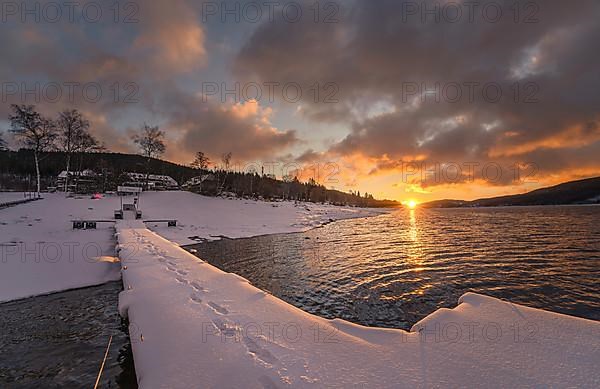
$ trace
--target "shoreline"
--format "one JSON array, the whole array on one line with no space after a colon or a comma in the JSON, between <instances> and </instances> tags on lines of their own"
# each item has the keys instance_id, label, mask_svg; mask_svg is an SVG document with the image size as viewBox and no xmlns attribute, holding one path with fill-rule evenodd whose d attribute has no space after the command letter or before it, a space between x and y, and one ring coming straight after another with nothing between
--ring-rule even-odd
<instances>
[{"instance_id":1,"label":"shoreline","mask_svg":"<svg viewBox=\"0 0 600 389\"><path fill-rule=\"evenodd\" d=\"M414 324L410 330L366 327L338 319L329 320L308 313L255 287L242 277L219 270L157 234L140 226L121 225L119 235L120 245L131 246L128 242L138 242L142 247L134 262L123 261L125 290L120 297L120 310L134 325L131 335L135 362L140 385L144 387L188 387L200 379L208 386L232 386L257 387L280 385L295 387L346 387L361 382L359 378L369 376L371 386L390 387L424 385L428 382L450 382L479 386L500 382L517 385L524 373L530 382L540 384L559 382L564 385L593 385L600 377L591 373L592 355L600 338L600 323L593 321L527 307L472 293L464 294L453 309L442 308ZM445 334L438 329L471 323L501 328L503 335L495 339L486 339L487 332L474 334L474 340L436 339ZM533 323L539 331L533 344L521 339L516 343L510 328ZM302 336L289 338L286 332L267 335L268 323L277 323L279 328L294 328ZM568 344L578 343L577 354L563 360ZM478 360L477 374L469 374L472 360ZM295 367L303 359L308 366L299 372ZM428 367L425 372L418 373L424 360ZM321 337L313 338L315 327ZM548 353L548 348L561 352ZM528 373L520 372L524 365ZM536 363L529 363L534 355Z\"/></svg>"},{"instance_id":2,"label":"shoreline","mask_svg":"<svg viewBox=\"0 0 600 389\"><path fill-rule=\"evenodd\" d=\"M174 217L182 222L175 228L147 226L140 221L124 220L109 228L73 231L66 219L111 214L117 199L68 199L58 196L8 209L0 221L17 220L16 224L0 224L0 232L7 231L6 239L21 235L21 243L48 242L48 230L54 235L54 242L101 242L105 250L114 251L116 235L121 263L88 263L83 255L71 261L27 261L21 264L16 257L4 265L22 280L30 280L23 269L56 282L63 280L65 286L82 281L74 277L80 272L97 277L118 275L124 289L119 294L119 314L129 320L129 334L139 386L153 388L162 386L188 388L201 380L208 386L289 387L351 386L370 376L369 384L382 387L417 386L433 382L449 382L464 385L482 386L500 382L517 385L524 374L532 384L594 385L600 378L592 373L593 350L600 346L600 322L523 306L473 293L464 294L452 309L442 308L414 323L409 332L398 328L366 327L340 319L327 319L309 313L257 288L239 275L222 271L190 253L182 243L195 233L200 236L229 232L232 240L309 232L338 221L388 215L396 209L334 209L324 206L305 207L283 202L279 207L253 202L214 199L183 192L149 192L142 199L145 217L157 218ZM459 342L435 339L446 334L442 329L457 324L462 327L474 321L485 326L499 325L503 335L491 344L485 332ZM515 342L511 326L525 326L532 323L539 329L535 343ZM270 336L270 323L278 324L277 333ZM289 334L295 329L303 334L297 339ZM474 366L468 361L476 361L477 374L468 373ZM578 345L577 354L570 353L574 344ZM88 285L60 290L86 289ZM21 298L4 302L20 302ZM52 295L59 290L41 294Z\"/></svg>"},{"instance_id":3,"label":"shoreline","mask_svg":"<svg viewBox=\"0 0 600 389\"><path fill-rule=\"evenodd\" d=\"M238 237L231 237L223 235L210 237L215 239L205 239L196 243L181 245L179 245L175 242L172 243L184 249L189 247L221 240L240 240L261 237L283 235L300 234L311 231L320 229L331 224L352 220L374 218L386 215L394 211L384 213L351 217L324 222L323 224L298 231L276 232L272 232L261 234ZM149 227L148 229L162 236L159 231L156 231ZM371 208L364 208L367 210L371 210Z\"/></svg>"},{"instance_id":4,"label":"shoreline","mask_svg":"<svg viewBox=\"0 0 600 389\"><path fill-rule=\"evenodd\" d=\"M330 221L318 226L311 227L305 230L300 231L282 232L275 232L248 236L240 237L229 237L224 235L216 237L214 237L219 239L207 240L191 244L180 245L167 239L173 244L187 251L190 247L220 240L236 240L249 239L258 237L282 235L300 234L306 232L319 229L331 224L348 220L352 220L366 218L378 217L387 214L382 212L382 214L361 216L347 218ZM19 302L36 297L49 296L53 295L53 294L79 290L101 286L113 282L122 282L122 276L118 280L108 280L83 286L79 286L66 289L58 290L37 294L20 297L16 299L0 301L0 304ZM160 235L160 233L150 228L148 229ZM114 231L116 232L116 227Z\"/></svg>"},{"instance_id":5,"label":"shoreline","mask_svg":"<svg viewBox=\"0 0 600 389\"><path fill-rule=\"evenodd\" d=\"M114 228L103 224L92 230L73 230L70 219L87 219L112 220L113 210L119 208L120 201L118 196L109 196L96 200L86 197L69 198L62 194L47 193L42 200L4 209L0 213L0 264L2 271L0 278L0 301L9 301L112 281L120 278L119 267L113 264L95 262L94 257L115 256ZM207 238L214 240L211 236L226 235L233 238L283 232L295 232L317 227L331 218L339 220L344 218L375 214L373 210L312 204L308 212L306 206L297 206L292 202L278 202L275 207L269 202L224 199L208 197L182 191L165 192L145 192L139 201L147 219L179 219L178 227L154 226L149 222L150 228L176 244L182 245L199 243L189 237Z\"/></svg>"}]
</instances>

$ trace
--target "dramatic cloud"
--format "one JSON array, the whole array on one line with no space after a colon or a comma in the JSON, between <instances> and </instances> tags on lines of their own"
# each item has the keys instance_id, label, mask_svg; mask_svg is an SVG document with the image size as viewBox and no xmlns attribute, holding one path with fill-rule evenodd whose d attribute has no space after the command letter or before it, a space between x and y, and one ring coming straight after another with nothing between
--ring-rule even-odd
<instances>
[{"instance_id":1,"label":"dramatic cloud","mask_svg":"<svg viewBox=\"0 0 600 389\"><path fill-rule=\"evenodd\" d=\"M518 2L519 14L515 13L512 1L482 1L472 13L467 13L467 3L454 2L452 9L444 2L391 1L342 3L338 24L315 24L308 20L288 26L283 23L266 24L257 29L237 57L236 70L244 77L283 82L295 81L305 84L330 81L339 85L338 104L315 103L308 97L302 110L310 120L325 122L337 121L350 123L350 133L331 147L329 154L346 156L357 154L378 160L371 174L397 170L403 163L421 161L429 164L478 163L483 166L493 163L508 167L518 164L536 164L538 178L557 176L576 177L582 172L600 173L600 77L600 52L596 47L600 37L600 4L594 1L568 2ZM423 187L448 184L449 179L423 180ZM492 182L496 185L507 185L515 182L507 179ZM462 18L453 13L459 6L462 11ZM496 21L496 9L504 14ZM589 159L576 158L579 151ZM464 183L463 176L451 182Z\"/></svg>"},{"instance_id":2,"label":"dramatic cloud","mask_svg":"<svg viewBox=\"0 0 600 389\"><path fill-rule=\"evenodd\" d=\"M201 4L184 0L166 2L135 2L110 4L87 2L77 3L71 19L65 7L60 8L63 15L56 23L50 22L43 11L23 19L19 10L16 15L5 15L8 21L1 25L0 42L3 48L3 58L0 62L0 74L2 78L2 104L0 108L1 120L5 120L13 103L35 104L42 113L51 116L64 109L79 108L92 123L92 132L113 151L135 152L129 136L144 122L160 125L166 131L168 146L167 158L179 162L190 162L195 152L201 150L215 159L222 153L232 152L236 161L245 161L257 158L274 159L299 140L293 130L280 131L271 124L272 109L253 102L233 104L200 98L201 83L207 80L198 72L206 71L208 57L205 27L201 22ZM86 20L83 9L100 7L102 17L93 22ZM25 2L20 6L35 9L36 2Z\"/></svg>"},{"instance_id":3,"label":"dramatic cloud","mask_svg":"<svg viewBox=\"0 0 600 389\"><path fill-rule=\"evenodd\" d=\"M198 22L198 15L194 8L184 1L171 1L167 2L155 1L148 1L141 4L139 17L141 33L133 41L134 55L139 53L150 52L149 58L153 66L164 71L187 71L195 69L205 62L206 54L204 32Z\"/></svg>"},{"instance_id":4,"label":"dramatic cloud","mask_svg":"<svg viewBox=\"0 0 600 389\"><path fill-rule=\"evenodd\" d=\"M257 102L252 101L230 105L225 104L217 105L201 103L199 98L197 108L185 110L168 124L170 129L180 132L179 139L171 149L173 158L181 159L181 155L175 155L182 153L189 155L189 161L197 151L203 151L217 162L219 157L225 153L232 152L235 161L253 161L257 160L274 161L289 147L298 142L296 132L292 130L280 131L273 127L270 122L271 110L267 108L261 108Z\"/></svg>"},{"instance_id":5,"label":"dramatic cloud","mask_svg":"<svg viewBox=\"0 0 600 389\"><path fill-rule=\"evenodd\" d=\"M439 196L449 193L476 196L490 190L514 191L533 170L538 186L600 173L600 51L596 48L600 37L600 3L594 0L540 2L511 0L468 2L382 0L331 2L300 1L303 17L293 21L283 11L286 1L275 8L273 22L265 7L258 23L222 16L221 9L242 10L249 1L212 3L209 15L201 2L178 0L167 2L119 2L117 15L112 4L83 1L75 8L75 21L69 20L66 9L58 23L4 14L7 20L0 25L2 98L0 121L6 120L11 102L36 104L43 113L53 115L64 108L80 108L92 122L94 133L114 151L133 151L129 135L145 121L167 130L169 160L188 163L196 151L204 151L217 160L222 153L232 152L237 162L261 160L339 167L337 188L367 190L379 196L402 198L406 193ZM202 95L206 81L230 90L237 82L278 83L274 103L264 96L256 102ZM102 6L102 17L96 23L84 19L82 8L95 4ZM298 85L303 93L296 103L280 92L283 85ZM493 180L488 179L495 166L501 166L502 176ZM55 83L63 96L54 100ZM39 2L29 1L22 3L31 8Z\"/></svg>"}]
</instances>

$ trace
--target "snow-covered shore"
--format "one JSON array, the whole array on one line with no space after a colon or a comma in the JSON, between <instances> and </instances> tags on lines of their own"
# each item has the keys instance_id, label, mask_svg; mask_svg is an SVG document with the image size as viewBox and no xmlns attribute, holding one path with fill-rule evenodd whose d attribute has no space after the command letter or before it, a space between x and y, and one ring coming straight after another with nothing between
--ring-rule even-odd
<instances>
[{"instance_id":1,"label":"snow-covered shore","mask_svg":"<svg viewBox=\"0 0 600 389\"><path fill-rule=\"evenodd\" d=\"M115 201L100 201L94 202L90 199L67 199L64 195L46 194L44 199L0 210L0 302L74 288L100 284L112 280L118 280L120 276L119 265L112 263L100 263L94 260L95 257L114 255L114 226L106 225L98 225L99 229L85 231L73 230L70 220L81 218L109 218Z\"/></svg>"},{"instance_id":2,"label":"snow-covered shore","mask_svg":"<svg viewBox=\"0 0 600 389\"><path fill-rule=\"evenodd\" d=\"M100 284L120 277L119 264L95 261L95 257L115 255L114 223L99 223L96 230L72 230L71 219L113 220L113 211L121 206L119 196L110 196L95 201L86 195L67 199L63 193L45 194L41 200L0 210L0 302L74 288ZM173 228L161 223L151 227L164 237L179 244L196 243L198 238L215 239L219 236L244 237L277 232L295 232L315 227L332 220L375 215L383 211L289 202L270 203L257 201L206 197L187 192L148 192L141 195L140 206L146 219L178 219L178 226ZM0 193L2 199L21 199L22 193Z\"/></svg>"},{"instance_id":3,"label":"snow-covered shore","mask_svg":"<svg viewBox=\"0 0 600 389\"><path fill-rule=\"evenodd\" d=\"M202 388L349 387L389 388L412 387L600 387L600 323L530 308L471 293L464 295L456 309L441 309L415 325L411 331L367 328L339 320L327 320L304 312L256 288L239 276L218 270L144 227L141 223L124 221L118 225L125 290L120 294L120 312L130 320L130 334L138 380L142 388Z\"/></svg>"},{"instance_id":4,"label":"snow-covered shore","mask_svg":"<svg viewBox=\"0 0 600 389\"><path fill-rule=\"evenodd\" d=\"M373 216L389 212L389 209L369 209L308 203L280 202L269 202L239 199L228 199L201 196L188 192L152 192L143 194L141 206L145 213L144 219L162 219L171 218L179 220L176 228L168 227L163 223L156 224L148 223L149 228L167 239L180 245L194 244L199 242L190 238L217 239L222 236L233 238L247 237L275 233L286 233L303 231L320 226L331 221L361 217Z\"/></svg>"},{"instance_id":5,"label":"snow-covered shore","mask_svg":"<svg viewBox=\"0 0 600 389\"><path fill-rule=\"evenodd\" d=\"M2 203L6 203L23 200L26 199L22 192L0 192L0 204Z\"/></svg>"},{"instance_id":6,"label":"snow-covered shore","mask_svg":"<svg viewBox=\"0 0 600 389\"><path fill-rule=\"evenodd\" d=\"M145 219L178 219L178 227L124 220L117 223L117 239L113 224L98 224L98 230L72 230L71 219L111 219L120 202L118 196L95 200L88 198L65 198L64 194L46 194L42 200L0 210L0 301L101 283L122 277L125 290L120 295L120 312L130 319L130 334L137 375L142 388L236 387L251 388L302 387L517 387L600 387L600 323L525 307L475 294L464 295L455 309L441 309L415 325L411 331L367 328L339 320L327 320L304 312L256 288L239 276L223 272L192 255L177 245L220 236L238 237L305 230L333 220L376 215L383 211L286 202L272 203L204 197L185 192L150 192L142 194L141 205ZM116 238L122 263L96 262L93 257L115 255Z\"/></svg>"}]
</instances>

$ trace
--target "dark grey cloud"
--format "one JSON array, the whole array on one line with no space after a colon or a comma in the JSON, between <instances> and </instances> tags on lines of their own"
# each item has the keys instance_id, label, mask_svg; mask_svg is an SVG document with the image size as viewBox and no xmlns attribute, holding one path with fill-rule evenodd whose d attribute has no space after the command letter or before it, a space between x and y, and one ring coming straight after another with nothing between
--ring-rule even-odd
<instances>
[{"instance_id":1,"label":"dark grey cloud","mask_svg":"<svg viewBox=\"0 0 600 389\"><path fill-rule=\"evenodd\" d=\"M323 159L324 155L322 152L318 152L312 149L308 149L295 158L295 161L300 163L307 164L320 161Z\"/></svg>"},{"instance_id":2,"label":"dark grey cloud","mask_svg":"<svg viewBox=\"0 0 600 389\"><path fill-rule=\"evenodd\" d=\"M449 2L412 2L393 0L340 2L332 24L322 22L327 13L322 8L318 24L313 21L313 1L302 1L304 16L296 24L282 19L281 12L275 12L276 21L240 25L211 20L210 24L201 22L202 2L180 0L172 2L140 1L135 23L114 23L109 12L100 23L23 23L13 20L0 25L0 44L3 50L0 66L1 82L99 83L104 97L93 104L81 98L81 90L75 101L41 102L37 106L47 115L71 107L79 108L92 120L94 133L110 147L119 151L131 151L127 135L145 121L162 125L169 135L170 158L183 162L198 149L217 156L230 150L240 159L293 159L304 163L362 154L368 161L380 161L372 174L395 169L390 161L425 160L433 162L498 161L502 163L535 162L549 175L564 169L591 171L600 163L597 151L600 96L600 52L596 47L600 37L600 2L589 0L571 2L519 1L519 23L514 21L514 0L479 1L479 10L489 4L499 4L505 15L495 24L476 13L472 23L465 14L457 23L427 21L423 23L419 15L406 15L405 5L430 6ZM201 101L197 92L216 66L220 76L232 70L237 81L300 83L304 94L296 115L319 124L318 128L347 128L347 133L326 150L303 150L305 134L272 125L272 113L264 104L253 106ZM453 103L445 94L438 103L430 96L422 103L406 87L423 84L431 89L437 81L444 87L452 83L462 84L463 98ZM493 83L502 89L502 100L491 103L485 99L479 86L471 102L464 83ZM7 118L10 103L29 102L12 95L0 104L0 118ZM536 23L525 23L525 18L532 16L527 4L537 4ZM524 103L533 84L537 103ZM338 88L331 97L326 83L334 83ZM231 42L228 31L243 43L235 55L239 42ZM519 99L515 102L514 83L519 82ZM114 100L114 85L119 87L119 98ZM315 100L314 85L318 85L320 94ZM218 51L229 44L226 55ZM135 101L124 101L131 92Z\"/></svg>"},{"instance_id":3,"label":"dark grey cloud","mask_svg":"<svg viewBox=\"0 0 600 389\"><path fill-rule=\"evenodd\" d=\"M454 24L442 18L438 24L430 16L425 23L419 16L406 15L406 3L432 7L446 2L373 1L341 2L340 22L332 24L314 23L308 20L291 25L283 23L266 24L257 29L240 52L235 65L236 72L243 77L282 82L295 81L308 85L315 82L332 81L339 85L339 104L314 103L308 97L305 101L307 117L320 122L335 121L349 123L351 130L347 136L331 147L330 152L341 155L359 153L371 158L402 160L419 157L435 162L454 161L471 161L512 163L522 161L537 163L545 174L573 168L570 163L554 164L546 156L568 155L582 147L596 149L600 137L595 124L600 118L600 51L596 49L600 36L600 4L596 1L562 2L518 1L520 12L515 22L514 1L478 1L480 10L492 3L502 9L503 17L495 23L476 12L472 23L465 15ZM462 86L463 97L457 100L449 88L437 103L431 95L423 102L415 102L407 87L424 83L431 90L437 81L442 88L456 82ZM502 90L502 98L495 102L495 93L483 94L482 86L492 84ZM600 154L587 153L591 165L600 170ZM466 83L478 83L473 100L468 97ZM376 107L383 100L391 109L369 111L365 106Z\"/></svg>"},{"instance_id":4,"label":"dark grey cloud","mask_svg":"<svg viewBox=\"0 0 600 389\"><path fill-rule=\"evenodd\" d=\"M168 157L180 162L188 161L195 151L202 150L212 156L231 151L237 159L270 157L297 142L297 134L292 130L279 130L270 125L270 111L263 107L239 106L202 101L199 97L200 85L211 54L207 50L205 25L201 21L202 2L178 0L166 2L141 1L116 4L121 8L116 23L113 3L77 2L73 21L66 14L66 8L62 6L63 16L58 23L51 23L42 16L38 21L32 16L23 21L20 15L8 15L6 23L0 23L0 44L4 52L0 63L0 78L4 87L0 107L0 122L9 116L10 104L35 104L42 113L53 116L63 109L78 107L92 123L92 132L114 151L135 151L128 137L144 122L160 125L167 133L169 146ZM93 23L83 19L82 10L88 4L98 4L102 10L103 18ZM16 5L30 9L41 2L27 1ZM62 94L56 99L56 89ZM25 89L38 92L25 93Z\"/></svg>"},{"instance_id":5,"label":"dark grey cloud","mask_svg":"<svg viewBox=\"0 0 600 389\"><path fill-rule=\"evenodd\" d=\"M231 105L203 102L201 98L191 98L187 96L187 105L182 105L177 111L170 112L168 128L175 133L178 140L173 143L171 156L175 159L180 159L177 154L186 154L192 157L196 151L202 151L216 160L224 153L232 152L235 161L251 161L260 159L275 160L283 151L299 142L298 136L295 130L278 130L270 122L270 109L261 107L257 102L250 102Z\"/></svg>"}]
</instances>

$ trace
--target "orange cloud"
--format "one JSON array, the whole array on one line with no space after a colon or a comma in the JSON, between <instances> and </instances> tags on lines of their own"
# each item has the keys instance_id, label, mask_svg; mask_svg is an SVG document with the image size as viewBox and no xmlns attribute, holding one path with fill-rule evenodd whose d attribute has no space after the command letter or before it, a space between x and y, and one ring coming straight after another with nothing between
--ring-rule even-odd
<instances>
[{"instance_id":1,"label":"orange cloud","mask_svg":"<svg viewBox=\"0 0 600 389\"><path fill-rule=\"evenodd\" d=\"M158 68L180 71L185 71L204 63L206 54L205 45L205 36L193 9L182 0L164 2L148 2L140 9L141 13L139 17L141 29L141 33L134 41L133 47L139 52L150 51L158 51L151 56L152 63Z\"/></svg>"},{"instance_id":2,"label":"orange cloud","mask_svg":"<svg viewBox=\"0 0 600 389\"><path fill-rule=\"evenodd\" d=\"M490 150L489 155L492 158L519 156L540 149L552 149L575 148L582 147L596 141L600 140L600 128L595 125L589 125L578 124L568 128L557 134L544 138L516 145L501 145L495 146ZM518 135L513 132L509 132L505 134L506 138L518 138Z\"/></svg>"},{"instance_id":3,"label":"orange cloud","mask_svg":"<svg viewBox=\"0 0 600 389\"><path fill-rule=\"evenodd\" d=\"M167 152L167 158L182 162L190 160L197 151L203 151L213 158L218 159L223 153L232 152L235 162L245 162L260 159L271 161L277 160L285 150L298 142L296 131L277 129L271 122L270 118L273 112L271 108L265 108L255 101L233 104L226 104L200 103L200 97L196 97L196 111L186 111L186 115L174 117L167 125L170 130L172 145Z\"/></svg>"}]
</instances>

